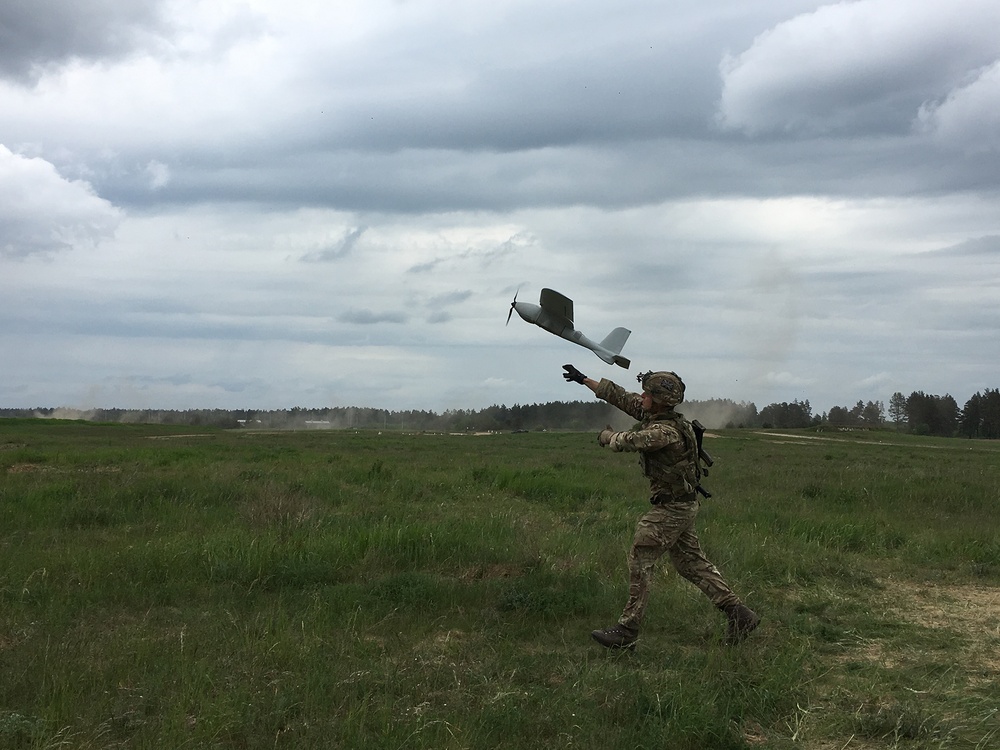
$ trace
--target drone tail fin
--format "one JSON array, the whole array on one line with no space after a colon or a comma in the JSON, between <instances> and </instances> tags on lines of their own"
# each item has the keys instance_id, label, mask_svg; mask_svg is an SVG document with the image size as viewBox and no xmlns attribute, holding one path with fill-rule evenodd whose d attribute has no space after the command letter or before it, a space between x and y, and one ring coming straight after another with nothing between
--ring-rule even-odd
<instances>
[{"instance_id":1,"label":"drone tail fin","mask_svg":"<svg viewBox=\"0 0 1000 750\"><path fill-rule=\"evenodd\" d=\"M601 347L617 355L620 353L630 335L631 331L625 328L620 327L614 329L601 343Z\"/></svg>"},{"instance_id":2,"label":"drone tail fin","mask_svg":"<svg viewBox=\"0 0 1000 750\"><path fill-rule=\"evenodd\" d=\"M630 359L623 357L619 354L630 335L631 331L625 328L620 327L614 329L600 344L601 348L606 350L613 355L609 358L601 357L610 364L618 365L626 369L630 367Z\"/></svg>"}]
</instances>

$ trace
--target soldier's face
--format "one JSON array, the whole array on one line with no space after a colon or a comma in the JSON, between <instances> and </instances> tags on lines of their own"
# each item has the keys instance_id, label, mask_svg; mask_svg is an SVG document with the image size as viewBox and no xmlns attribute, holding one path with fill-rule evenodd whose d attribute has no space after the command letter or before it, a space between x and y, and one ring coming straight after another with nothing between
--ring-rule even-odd
<instances>
[{"instance_id":1,"label":"soldier's face","mask_svg":"<svg viewBox=\"0 0 1000 750\"><path fill-rule=\"evenodd\" d=\"M652 395L645 391L641 393L642 399L641 404L643 411L647 412L651 412L653 409L653 399Z\"/></svg>"}]
</instances>

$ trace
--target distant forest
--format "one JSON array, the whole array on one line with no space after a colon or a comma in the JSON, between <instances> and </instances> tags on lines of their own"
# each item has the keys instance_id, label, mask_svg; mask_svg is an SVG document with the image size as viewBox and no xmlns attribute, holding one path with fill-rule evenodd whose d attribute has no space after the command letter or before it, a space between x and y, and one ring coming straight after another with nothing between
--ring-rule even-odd
<instances>
[{"instance_id":1,"label":"distant forest","mask_svg":"<svg viewBox=\"0 0 1000 750\"><path fill-rule=\"evenodd\" d=\"M511 406L495 405L479 410L448 410L442 413L419 410L396 411L374 408L350 407L296 408L277 410L157 410L36 408L30 409L0 408L0 417L55 418L115 423L149 423L251 429L346 429L461 432L569 430L574 431L598 430L609 424L623 430L633 422L627 416L602 401L575 401ZM994 439L1000 438L1000 389L988 389L971 397L961 410L953 396L930 395L917 390L907 397L897 391L886 406L882 401L857 402L853 407L835 406L826 413L814 414L808 400L770 404L759 411L754 403L720 399L684 402L679 409L690 419L698 419L708 428L784 428L891 429L926 435Z\"/></svg>"}]
</instances>

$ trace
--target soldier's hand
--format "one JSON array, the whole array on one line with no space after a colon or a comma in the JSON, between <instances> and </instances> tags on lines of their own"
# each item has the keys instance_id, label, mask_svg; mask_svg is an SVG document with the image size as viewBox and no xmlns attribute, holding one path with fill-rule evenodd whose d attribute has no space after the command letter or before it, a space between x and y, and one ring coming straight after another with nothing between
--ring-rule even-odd
<instances>
[{"instance_id":1,"label":"soldier's hand","mask_svg":"<svg viewBox=\"0 0 1000 750\"><path fill-rule=\"evenodd\" d=\"M563 365L563 369L567 372L562 373L564 378L567 382L575 382L583 385L586 376L578 370L571 364Z\"/></svg>"},{"instance_id":2,"label":"soldier's hand","mask_svg":"<svg viewBox=\"0 0 1000 750\"><path fill-rule=\"evenodd\" d=\"M598 442L602 447L606 447L610 444L611 438L614 433L614 431L609 424L605 429L600 432L598 436Z\"/></svg>"}]
</instances>

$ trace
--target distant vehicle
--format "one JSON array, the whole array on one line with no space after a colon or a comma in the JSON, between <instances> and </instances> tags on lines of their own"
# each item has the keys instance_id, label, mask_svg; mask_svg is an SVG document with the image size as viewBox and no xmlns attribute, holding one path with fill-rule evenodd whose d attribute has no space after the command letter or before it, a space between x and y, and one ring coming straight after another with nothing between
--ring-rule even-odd
<instances>
[{"instance_id":1,"label":"distant vehicle","mask_svg":"<svg viewBox=\"0 0 1000 750\"><path fill-rule=\"evenodd\" d=\"M616 328L599 343L592 341L574 327L573 301L552 289L542 288L538 305L518 301L516 292L507 319L508 325L515 310L522 319L567 340L591 350L606 363L620 366L626 369L630 367L630 360L619 355L632 331L621 327Z\"/></svg>"}]
</instances>

